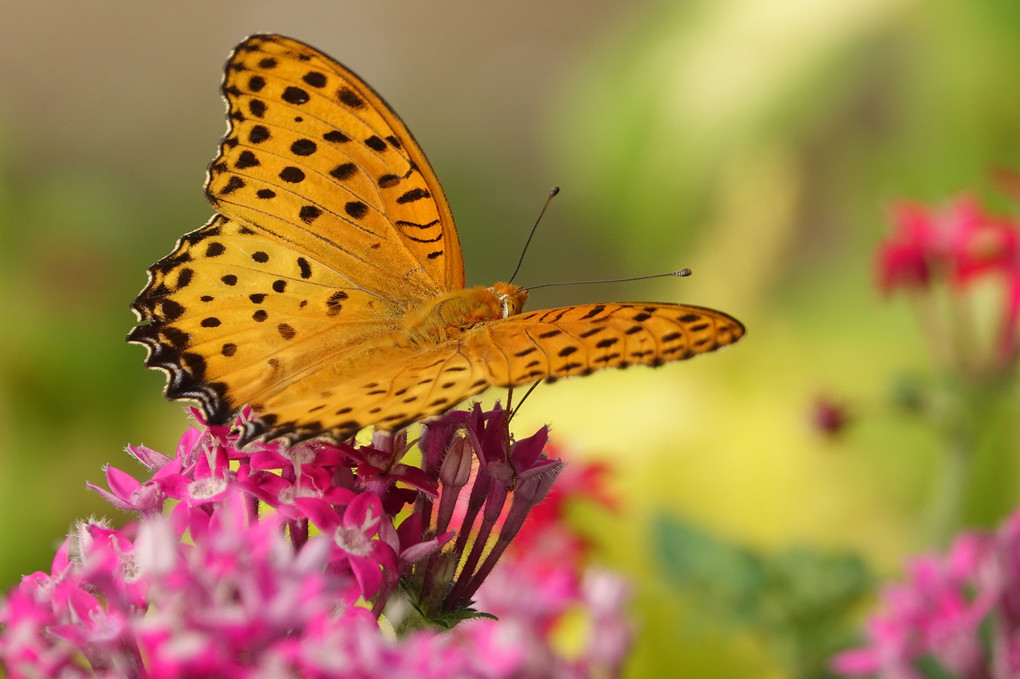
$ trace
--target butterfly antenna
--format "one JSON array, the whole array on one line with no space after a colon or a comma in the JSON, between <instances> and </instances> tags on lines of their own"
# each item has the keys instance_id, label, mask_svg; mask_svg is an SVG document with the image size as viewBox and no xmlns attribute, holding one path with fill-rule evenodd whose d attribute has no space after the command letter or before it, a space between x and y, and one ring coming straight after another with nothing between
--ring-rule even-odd
<instances>
[{"instance_id":1,"label":"butterfly antenna","mask_svg":"<svg viewBox=\"0 0 1020 679\"><path fill-rule=\"evenodd\" d=\"M552 199L558 194L560 190L558 186L553 186L550 191L547 199L531 231L523 249L516 267L508 283L512 283L519 271L523 263L525 255L540 222Z\"/></svg>"},{"instance_id":2,"label":"butterfly antenna","mask_svg":"<svg viewBox=\"0 0 1020 679\"><path fill-rule=\"evenodd\" d=\"M692 270L686 267L674 271L645 276L598 280L559 282L546 283L528 287L524 289L530 292L536 289L547 287L558 286L606 283L615 283L628 282L667 277L686 277L692 275Z\"/></svg>"}]
</instances>

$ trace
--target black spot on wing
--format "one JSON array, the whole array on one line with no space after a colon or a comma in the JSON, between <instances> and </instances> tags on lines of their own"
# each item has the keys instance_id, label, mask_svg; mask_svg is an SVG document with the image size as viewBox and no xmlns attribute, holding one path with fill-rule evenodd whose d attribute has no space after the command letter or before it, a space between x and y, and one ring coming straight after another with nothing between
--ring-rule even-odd
<instances>
[{"instance_id":1,"label":"black spot on wing","mask_svg":"<svg viewBox=\"0 0 1020 679\"><path fill-rule=\"evenodd\" d=\"M301 206L299 213L299 218L305 223L310 225L320 216L322 212L320 208L310 205Z\"/></svg>"},{"instance_id":2,"label":"black spot on wing","mask_svg":"<svg viewBox=\"0 0 1020 679\"><path fill-rule=\"evenodd\" d=\"M293 154L300 156L309 156L316 152L317 146L313 140L303 138L292 143L290 149Z\"/></svg>"},{"instance_id":3,"label":"black spot on wing","mask_svg":"<svg viewBox=\"0 0 1020 679\"><path fill-rule=\"evenodd\" d=\"M279 173L279 177L284 181L290 183L299 183L305 179L305 173L299 168L292 166L287 166Z\"/></svg>"},{"instance_id":4,"label":"black spot on wing","mask_svg":"<svg viewBox=\"0 0 1020 679\"><path fill-rule=\"evenodd\" d=\"M327 81L326 77L323 73L315 71L310 71L303 76L302 79L306 84L317 88L321 88L325 86Z\"/></svg>"},{"instance_id":5,"label":"black spot on wing","mask_svg":"<svg viewBox=\"0 0 1020 679\"><path fill-rule=\"evenodd\" d=\"M345 204L344 209L348 215L356 219L361 219L368 213L368 206L364 203L360 201L350 201Z\"/></svg>"},{"instance_id":6,"label":"black spot on wing","mask_svg":"<svg viewBox=\"0 0 1020 679\"><path fill-rule=\"evenodd\" d=\"M285 90L282 96L282 99L290 104L299 105L307 103L310 99L308 92L301 88L292 86L288 86Z\"/></svg>"},{"instance_id":7,"label":"black spot on wing","mask_svg":"<svg viewBox=\"0 0 1020 679\"><path fill-rule=\"evenodd\" d=\"M166 322L171 323L180 318L185 313L185 307L173 300L168 299L164 299L160 306L162 319Z\"/></svg>"},{"instance_id":8,"label":"black spot on wing","mask_svg":"<svg viewBox=\"0 0 1020 679\"><path fill-rule=\"evenodd\" d=\"M337 97L339 101L350 108L359 109L365 107L366 103L364 101L358 94L348 87L342 87L337 93Z\"/></svg>"},{"instance_id":9,"label":"black spot on wing","mask_svg":"<svg viewBox=\"0 0 1020 679\"><path fill-rule=\"evenodd\" d=\"M242 188L247 184L239 177L232 176L224 187L219 191L219 195L224 196L228 195Z\"/></svg>"},{"instance_id":10,"label":"black spot on wing","mask_svg":"<svg viewBox=\"0 0 1020 679\"><path fill-rule=\"evenodd\" d=\"M365 145L374 150L378 152L385 151L387 147L385 142L376 135L372 135L364 140Z\"/></svg>"},{"instance_id":11,"label":"black spot on wing","mask_svg":"<svg viewBox=\"0 0 1020 679\"><path fill-rule=\"evenodd\" d=\"M431 196L429 192L420 188L415 188L406 192L397 198L396 202L402 204L410 203L419 200L427 198Z\"/></svg>"},{"instance_id":12,"label":"black spot on wing","mask_svg":"<svg viewBox=\"0 0 1020 679\"><path fill-rule=\"evenodd\" d=\"M259 144L267 141L270 137L270 132L264 125L256 125L250 130L248 138L249 142L255 144Z\"/></svg>"},{"instance_id":13,"label":"black spot on wing","mask_svg":"<svg viewBox=\"0 0 1020 679\"><path fill-rule=\"evenodd\" d=\"M353 176L357 171L357 166L352 163L346 163L339 165L330 171L330 175L341 181L346 180Z\"/></svg>"},{"instance_id":14,"label":"black spot on wing","mask_svg":"<svg viewBox=\"0 0 1020 679\"><path fill-rule=\"evenodd\" d=\"M237 169L246 169L251 167L255 167L261 165L254 153L249 150L245 150L239 155L234 167Z\"/></svg>"}]
</instances>

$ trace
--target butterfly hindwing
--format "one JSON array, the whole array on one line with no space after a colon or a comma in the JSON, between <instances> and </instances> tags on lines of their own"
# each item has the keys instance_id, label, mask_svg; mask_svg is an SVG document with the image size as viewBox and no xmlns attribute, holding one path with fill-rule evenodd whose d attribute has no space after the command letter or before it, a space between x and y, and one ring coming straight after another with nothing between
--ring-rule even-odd
<instances>
[{"instance_id":1,"label":"butterfly hindwing","mask_svg":"<svg viewBox=\"0 0 1020 679\"><path fill-rule=\"evenodd\" d=\"M391 345L351 357L351 363L339 369L328 367L308 381L321 380L322 392L305 392L305 399L284 392L260 405L274 416L248 425L245 438L286 436L296 440L328 431L332 437L351 436L366 425L389 431L441 412L491 386L503 387L587 374L604 368L662 364L709 352L737 341L745 332L739 321L719 311L688 305L643 303L630 304L610 303L574 306L523 313L479 325L456 338L425 350Z\"/></svg>"},{"instance_id":2,"label":"butterfly hindwing","mask_svg":"<svg viewBox=\"0 0 1020 679\"><path fill-rule=\"evenodd\" d=\"M209 170L206 191L211 202L223 214L277 238L297 252L322 259L357 286L391 300L422 300L464 285L463 261L453 220L442 189L422 151L400 119L372 89L348 69L322 53L295 40L273 35L253 35L238 46L228 61L222 89L228 106L228 131Z\"/></svg>"},{"instance_id":3,"label":"butterfly hindwing","mask_svg":"<svg viewBox=\"0 0 1020 679\"><path fill-rule=\"evenodd\" d=\"M373 425L378 429L395 430L432 415L444 412L463 400L484 390L490 386L483 366L467 356L456 341L422 350L389 344L378 346L352 357L352 363L329 366L309 377L299 393L285 391L259 404L262 412L271 413L245 425L242 442L261 437L268 438L285 437L293 441L324 435L334 439L342 439L353 435L362 428Z\"/></svg>"},{"instance_id":4,"label":"butterfly hindwing","mask_svg":"<svg viewBox=\"0 0 1020 679\"><path fill-rule=\"evenodd\" d=\"M660 365L667 362L687 359L737 341L745 332L743 324L728 315L711 309L687 305L652 303L604 303L582 305L528 312L508 317L472 330L465 337L463 351L486 368L484 373L491 384L498 386L522 385L542 379L585 375L604 368L637 365Z\"/></svg>"}]
</instances>

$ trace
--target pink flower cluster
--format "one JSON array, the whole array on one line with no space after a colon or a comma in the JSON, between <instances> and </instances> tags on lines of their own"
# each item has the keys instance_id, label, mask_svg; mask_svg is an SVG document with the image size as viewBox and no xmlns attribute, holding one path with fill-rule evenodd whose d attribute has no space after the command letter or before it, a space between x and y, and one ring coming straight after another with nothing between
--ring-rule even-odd
<instances>
[{"instance_id":1,"label":"pink flower cluster","mask_svg":"<svg viewBox=\"0 0 1020 679\"><path fill-rule=\"evenodd\" d=\"M907 582L886 587L881 596L880 610L867 622L865 647L846 651L833 658L832 669L843 676L875 676L887 679L915 679L950 676L965 679L1007 678L1020 676L1020 515L1018 511L994 533L971 532L960 535L944 557L923 556L910 563Z\"/></svg>"},{"instance_id":2,"label":"pink flower cluster","mask_svg":"<svg viewBox=\"0 0 1020 679\"><path fill-rule=\"evenodd\" d=\"M894 233L881 243L877 253L877 273L879 286L884 291L928 289L935 281L947 282L953 290L961 290L980 280L991 277L997 279L1002 288L1002 303L995 333L995 362L999 368L1014 362L1020 349L1017 330L1020 317L1020 224L1014 219L992 215L986 211L972 198L965 196L956 200L940 211L915 203L901 203L893 207ZM969 325L971 318L951 319L950 325Z\"/></svg>"},{"instance_id":3,"label":"pink flower cluster","mask_svg":"<svg viewBox=\"0 0 1020 679\"><path fill-rule=\"evenodd\" d=\"M508 439L503 409L484 412L476 406L471 412L453 412L426 425L419 443L420 466L401 461L412 448L404 435L377 434L369 446L307 442L295 445L253 444L240 451L227 427L191 427L172 458L144 447L128 449L153 475L143 483L112 467L107 469L108 490L91 486L117 507L138 512L139 518L120 530L94 519L79 524L58 551L50 572L27 575L0 605L0 661L11 677L482 677L614 676L626 656L630 639L624 612L626 588L616 575L585 573L584 551L506 550L531 509L546 496L563 463L543 456L547 430L514 442ZM574 610L587 614L595 631L588 653L569 658L552 646L552 632L558 621ZM549 536L566 534L570 545L578 544L559 511L527 530L535 542L553 544ZM471 607L476 600L487 607L482 615ZM586 489L571 485L575 497Z\"/></svg>"}]
</instances>

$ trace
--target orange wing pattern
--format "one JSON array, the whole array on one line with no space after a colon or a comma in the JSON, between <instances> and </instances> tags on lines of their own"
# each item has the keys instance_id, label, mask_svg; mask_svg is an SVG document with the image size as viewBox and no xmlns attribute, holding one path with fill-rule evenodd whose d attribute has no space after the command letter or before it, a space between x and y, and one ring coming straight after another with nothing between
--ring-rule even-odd
<instances>
[{"instance_id":1,"label":"orange wing pattern","mask_svg":"<svg viewBox=\"0 0 1020 679\"><path fill-rule=\"evenodd\" d=\"M393 331L404 309L351 286L348 280L320 261L285 248L267 235L217 215L204 227L180 239L174 251L149 268L149 283L131 307L144 325L136 326L127 340L147 346L146 366L168 373L167 397L199 401L211 422L224 422L244 403L257 404L298 381L322 363Z\"/></svg>"},{"instance_id":2,"label":"orange wing pattern","mask_svg":"<svg viewBox=\"0 0 1020 679\"><path fill-rule=\"evenodd\" d=\"M744 335L745 329L739 321L721 312L696 306L654 303L606 303L583 305L527 312L482 326L469 333L464 341L464 351L475 363L485 366L484 374L487 381L496 386L520 385L543 379L556 379L587 374L608 367L625 368L632 365L657 366L667 362L688 359L735 342Z\"/></svg>"},{"instance_id":3,"label":"orange wing pattern","mask_svg":"<svg viewBox=\"0 0 1020 679\"><path fill-rule=\"evenodd\" d=\"M739 321L713 309L671 304L594 304L516 314L527 292L508 284L464 290L464 270L456 229L443 192L424 154L399 118L369 86L336 61L299 42L275 35L256 35L240 43L228 61L223 90L228 105L228 131L210 168L205 191L218 213L203 227L182 237L172 252L148 269L149 282L131 306L140 322L127 339L147 347L146 366L166 372L168 398L198 400L210 422L225 423L243 404L250 404L259 417L245 425L241 441L283 438L291 442L322 436L341 441L368 425L390 431L442 412L490 386L508 386L589 373L604 368L683 360L737 341L745 332Z\"/></svg>"},{"instance_id":4,"label":"orange wing pattern","mask_svg":"<svg viewBox=\"0 0 1020 679\"><path fill-rule=\"evenodd\" d=\"M296 252L325 261L364 290L394 300L421 299L464 286L463 262L453 219L441 187L418 144L394 112L366 83L340 64L307 45L281 36L255 35L238 45L228 61L222 90L228 106L228 131L209 170L206 191L214 207L221 213L272 236Z\"/></svg>"},{"instance_id":5,"label":"orange wing pattern","mask_svg":"<svg viewBox=\"0 0 1020 679\"><path fill-rule=\"evenodd\" d=\"M624 368L633 365L659 365L709 352L737 341L745 332L743 325L731 317L715 310L685 305L640 303L630 304L611 303L585 305L535 311L481 324L456 338L423 351L394 346L357 358L358 370L346 365L331 378L329 392L313 392L302 398L282 398L263 404L271 416L248 424L244 438L285 435L299 440L327 433L334 438L344 438L369 425L388 430L401 428L425 417L438 414L491 386L513 386L586 374L608 367Z\"/></svg>"}]
</instances>

